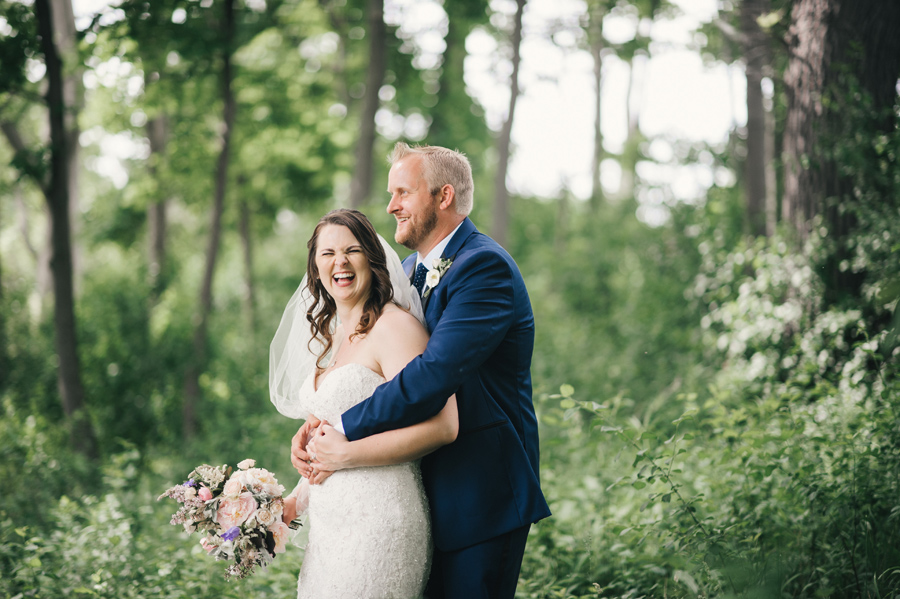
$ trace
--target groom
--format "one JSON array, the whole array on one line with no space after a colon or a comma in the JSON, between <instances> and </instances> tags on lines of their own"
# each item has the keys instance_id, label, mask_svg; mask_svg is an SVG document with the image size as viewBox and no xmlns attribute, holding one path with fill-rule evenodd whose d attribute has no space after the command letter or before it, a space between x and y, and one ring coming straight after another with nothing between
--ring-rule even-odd
<instances>
[{"instance_id":1,"label":"groom","mask_svg":"<svg viewBox=\"0 0 900 599\"><path fill-rule=\"evenodd\" d=\"M430 598L513 598L530 524L551 514L540 489L537 421L533 407L530 370L534 339L534 321L527 290L515 262L496 242L478 231L467 217L473 205L473 182L470 164L463 154L441 147L411 147L401 142L393 150L388 186L391 199L386 210L396 218L395 240L415 252L403 264L424 295L423 303L430 339L424 353L410 362L395 378L379 387L371 397L345 412L336 427L352 440L418 423L438 413L455 391L458 403L459 433L457 440L424 457L421 464L423 481L430 504L435 552L426 594ZM291 450L296 461L306 461L305 436L299 433Z\"/></svg>"}]
</instances>

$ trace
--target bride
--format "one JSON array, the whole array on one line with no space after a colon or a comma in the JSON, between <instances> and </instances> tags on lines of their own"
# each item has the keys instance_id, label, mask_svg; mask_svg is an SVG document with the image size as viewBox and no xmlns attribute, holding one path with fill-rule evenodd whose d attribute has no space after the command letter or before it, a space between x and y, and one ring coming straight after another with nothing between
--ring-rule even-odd
<instances>
[{"instance_id":1,"label":"bride","mask_svg":"<svg viewBox=\"0 0 900 599\"><path fill-rule=\"evenodd\" d=\"M335 422L345 410L368 397L376 387L397 375L407 363L425 350L428 335L422 323L421 305L394 251L378 236L368 219L358 211L341 209L324 215L308 243L307 275L289 303L270 349L270 391L273 402L281 413L290 417ZM305 478L285 501L285 518L288 522L308 501L309 541L298 580L298 598L393 597L421 597L429 574L431 549L429 513L416 460L457 438L458 418L455 396L451 396L443 410L431 419L410 427L383 433L352 443L354 468L334 472L321 484L309 485Z\"/></svg>"}]
</instances>

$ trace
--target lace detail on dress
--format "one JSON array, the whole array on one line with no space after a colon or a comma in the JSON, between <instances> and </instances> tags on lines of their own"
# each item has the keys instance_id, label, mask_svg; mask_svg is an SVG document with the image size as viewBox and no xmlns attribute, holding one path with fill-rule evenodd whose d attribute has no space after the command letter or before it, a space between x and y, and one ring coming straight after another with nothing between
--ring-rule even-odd
<instances>
[{"instance_id":1,"label":"lace detail on dress","mask_svg":"<svg viewBox=\"0 0 900 599\"><path fill-rule=\"evenodd\" d=\"M309 540L298 581L298 598L387 598L410 599L422 596L430 565L431 548L429 516L418 463L407 463L394 466L361 468L336 472L321 485L311 485L309 505ZM307 379L301 390L301 399L304 409L322 419L334 422L345 411L369 396L385 379L365 366L351 363L332 370L321 382L318 390L314 390L314 374Z\"/></svg>"}]
</instances>

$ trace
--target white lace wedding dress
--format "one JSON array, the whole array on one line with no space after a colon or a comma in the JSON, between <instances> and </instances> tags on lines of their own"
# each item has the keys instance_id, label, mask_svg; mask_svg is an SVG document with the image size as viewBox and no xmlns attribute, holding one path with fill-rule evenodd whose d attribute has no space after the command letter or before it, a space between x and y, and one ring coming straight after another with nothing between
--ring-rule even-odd
<instances>
[{"instance_id":1,"label":"white lace wedding dress","mask_svg":"<svg viewBox=\"0 0 900 599\"><path fill-rule=\"evenodd\" d=\"M431 548L429 516L418 463L405 463L397 466L370 467L337 471L322 484L310 486L308 514L309 539L298 582L298 599L355 598L388 598L409 599L422 597L430 565ZM328 422L335 422L343 412L369 396L384 380L380 375L360 364L350 363L332 370L315 390L315 374L310 375L301 387L300 402L305 410Z\"/></svg>"}]
</instances>

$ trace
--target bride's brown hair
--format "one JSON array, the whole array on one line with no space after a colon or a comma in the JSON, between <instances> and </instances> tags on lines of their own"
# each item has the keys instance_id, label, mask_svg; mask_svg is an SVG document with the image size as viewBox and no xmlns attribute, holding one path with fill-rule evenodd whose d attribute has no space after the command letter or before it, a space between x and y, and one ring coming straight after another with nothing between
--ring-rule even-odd
<instances>
[{"instance_id":1,"label":"bride's brown hair","mask_svg":"<svg viewBox=\"0 0 900 599\"><path fill-rule=\"evenodd\" d=\"M324 348L317 358L317 367L321 367L320 360L331 351L333 344L332 325L336 315L336 305L333 299L327 292L321 282L315 260L319 233L324 226L335 225L347 227L360 244L368 262L372 274L369 295L364 305L363 313L351 338L368 333L382 313L384 306L393 299L393 289L386 263L386 255L374 227L365 215L354 209L337 209L328 213L321 218L308 242L307 277L307 287L313 299L307 312L306 317L310 324L312 335L309 348L312 352L312 340L318 338L323 342Z\"/></svg>"}]
</instances>

